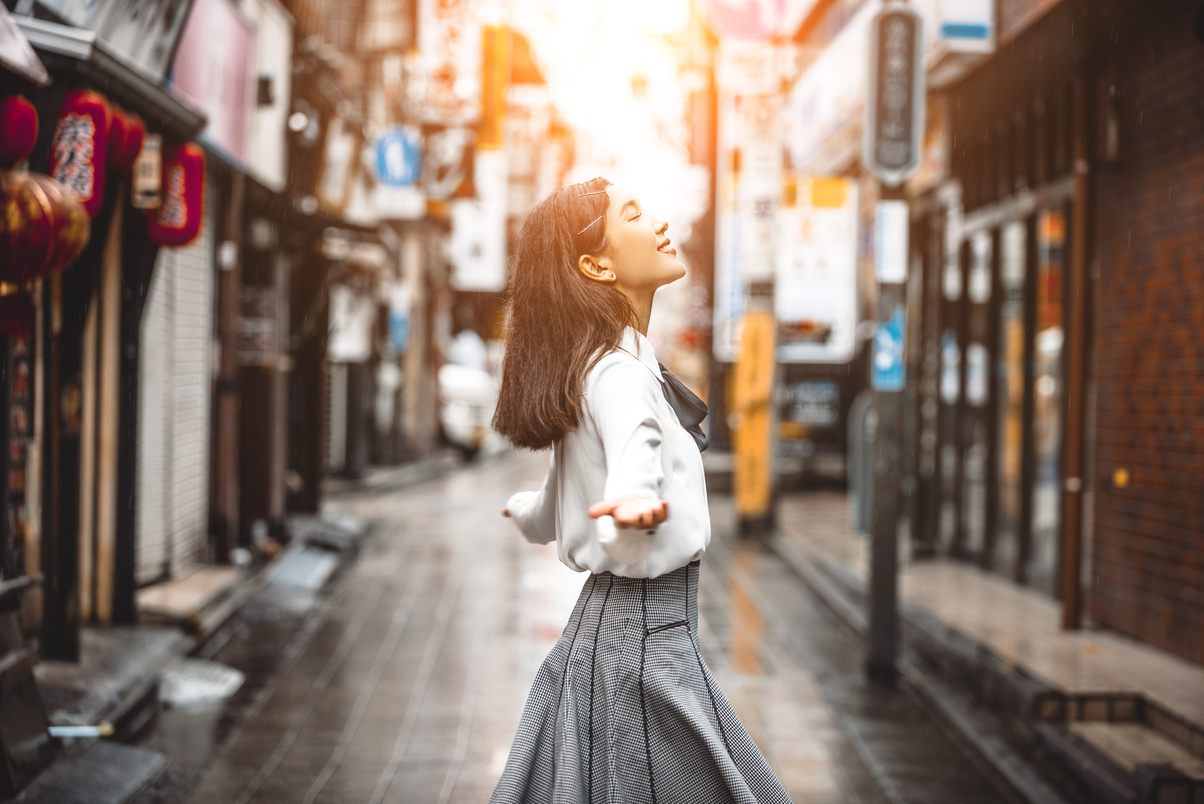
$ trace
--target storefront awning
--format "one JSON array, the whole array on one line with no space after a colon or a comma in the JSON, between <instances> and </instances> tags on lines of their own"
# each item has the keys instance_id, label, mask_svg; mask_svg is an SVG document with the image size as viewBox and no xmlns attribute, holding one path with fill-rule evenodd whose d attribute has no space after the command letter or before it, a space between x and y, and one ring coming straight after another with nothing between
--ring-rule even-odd
<instances>
[{"instance_id":1,"label":"storefront awning","mask_svg":"<svg viewBox=\"0 0 1204 804\"><path fill-rule=\"evenodd\" d=\"M29 17L14 16L13 20L53 75L72 75L101 91L126 108L140 115L164 134L183 140L194 138L207 122L204 114L172 93L158 80L125 58L101 39L96 32Z\"/></svg>"}]
</instances>

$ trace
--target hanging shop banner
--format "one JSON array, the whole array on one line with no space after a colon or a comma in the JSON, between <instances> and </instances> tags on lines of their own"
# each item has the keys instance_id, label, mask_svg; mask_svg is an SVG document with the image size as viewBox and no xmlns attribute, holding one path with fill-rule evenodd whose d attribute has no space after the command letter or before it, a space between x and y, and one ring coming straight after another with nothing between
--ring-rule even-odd
<instances>
[{"instance_id":1,"label":"hanging shop banner","mask_svg":"<svg viewBox=\"0 0 1204 804\"><path fill-rule=\"evenodd\" d=\"M782 151L779 103L776 95L738 95L722 93L719 102L718 144L719 162L717 184L715 255L714 354L718 360L728 363L736 359L741 319L745 311L746 286L753 282L769 282L774 278L777 244L776 217L781 198L782 178Z\"/></svg>"},{"instance_id":2,"label":"hanging shop banner","mask_svg":"<svg viewBox=\"0 0 1204 804\"><path fill-rule=\"evenodd\" d=\"M767 282L773 279L776 241L776 214L780 203L782 187L782 137L779 125L779 99L776 94L743 96L738 99L738 153L736 171L738 182L736 197L737 211L740 221L740 257L745 282Z\"/></svg>"},{"instance_id":3,"label":"hanging shop banner","mask_svg":"<svg viewBox=\"0 0 1204 804\"><path fill-rule=\"evenodd\" d=\"M50 155L49 174L82 203L89 216L95 216L103 202L111 110L105 98L97 93L85 90L73 90L65 96Z\"/></svg>"},{"instance_id":4,"label":"hanging shop banner","mask_svg":"<svg viewBox=\"0 0 1204 804\"><path fill-rule=\"evenodd\" d=\"M779 322L778 361L792 363L844 363L852 360L856 350L857 300L857 218L858 202L856 181L844 178L820 178L787 176L778 219L778 247L775 280L775 311Z\"/></svg>"},{"instance_id":5,"label":"hanging shop banner","mask_svg":"<svg viewBox=\"0 0 1204 804\"><path fill-rule=\"evenodd\" d=\"M37 0L38 5L46 8L71 25L92 31L127 59L159 78L165 78L171 66L171 60L194 0L82 0Z\"/></svg>"},{"instance_id":6,"label":"hanging shop banner","mask_svg":"<svg viewBox=\"0 0 1204 804\"><path fill-rule=\"evenodd\" d=\"M737 355L736 349L739 324L745 307L744 277L740 255L740 219L737 213L738 176L735 167L735 144L738 140L736 128L739 109L736 96L724 93L720 95L717 113L718 119L717 145L718 159L716 183L714 300L713 311L713 352L716 359L722 362L733 362Z\"/></svg>"},{"instance_id":7,"label":"hanging shop banner","mask_svg":"<svg viewBox=\"0 0 1204 804\"><path fill-rule=\"evenodd\" d=\"M152 242L162 246L183 246L193 241L199 233L204 213L205 167L203 150L193 142L167 148L163 158L161 201L159 208L148 215L148 230Z\"/></svg>"},{"instance_id":8,"label":"hanging shop banner","mask_svg":"<svg viewBox=\"0 0 1204 804\"><path fill-rule=\"evenodd\" d=\"M456 290L469 291L499 292L506 287L506 197L507 175L506 154L502 151L483 151L477 153L475 170L480 200L456 200L451 203L451 236L449 246L449 257L452 264L451 284Z\"/></svg>"},{"instance_id":9,"label":"hanging shop banner","mask_svg":"<svg viewBox=\"0 0 1204 804\"><path fill-rule=\"evenodd\" d=\"M461 123L477 119L480 113L483 47L482 41L481 0L417 0L419 62L417 71L422 80L414 82L409 100L423 122Z\"/></svg>"},{"instance_id":10,"label":"hanging shop banner","mask_svg":"<svg viewBox=\"0 0 1204 804\"><path fill-rule=\"evenodd\" d=\"M246 168L256 179L275 192L283 192L288 182L287 123L291 111L294 23L290 14L278 0L259 0L242 4L242 10L251 16L255 31L255 39L253 72L255 88L252 108L248 111L250 129L247 142Z\"/></svg>"},{"instance_id":11,"label":"hanging shop banner","mask_svg":"<svg viewBox=\"0 0 1204 804\"><path fill-rule=\"evenodd\" d=\"M923 140L926 106L923 25L922 16L902 2L891 2L875 17L871 26L869 76L863 135L863 162L867 170L888 186L899 186L919 169Z\"/></svg>"},{"instance_id":12,"label":"hanging shop banner","mask_svg":"<svg viewBox=\"0 0 1204 804\"><path fill-rule=\"evenodd\" d=\"M230 0L196 0L178 49L172 72L173 88L194 103L205 113L207 122L202 138L239 164L246 164L250 126L256 103L254 63L257 44L255 27Z\"/></svg>"},{"instance_id":13,"label":"hanging shop banner","mask_svg":"<svg viewBox=\"0 0 1204 804\"><path fill-rule=\"evenodd\" d=\"M510 75L510 48L511 37L509 28L502 26L485 26L482 32L483 60L480 108L480 117L477 144L478 150L500 150L505 144L505 122L507 87Z\"/></svg>"}]
</instances>

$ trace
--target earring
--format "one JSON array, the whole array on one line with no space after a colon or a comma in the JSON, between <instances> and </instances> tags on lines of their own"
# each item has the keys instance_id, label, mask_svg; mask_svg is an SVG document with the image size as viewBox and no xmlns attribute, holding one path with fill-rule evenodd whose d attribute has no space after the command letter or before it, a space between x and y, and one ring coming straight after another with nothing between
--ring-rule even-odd
<instances>
[{"instance_id":1,"label":"earring","mask_svg":"<svg viewBox=\"0 0 1204 804\"><path fill-rule=\"evenodd\" d=\"M615 279L615 274L612 272L607 272L607 275L606 275L608 279Z\"/></svg>"}]
</instances>

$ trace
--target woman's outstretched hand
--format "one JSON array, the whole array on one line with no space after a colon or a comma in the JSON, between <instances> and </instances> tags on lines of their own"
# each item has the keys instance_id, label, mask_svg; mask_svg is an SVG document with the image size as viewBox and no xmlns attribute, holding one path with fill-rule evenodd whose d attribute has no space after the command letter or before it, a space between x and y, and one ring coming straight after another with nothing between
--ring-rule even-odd
<instances>
[{"instance_id":1,"label":"woman's outstretched hand","mask_svg":"<svg viewBox=\"0 0 1204 804\"><path fill-rule=\"evenodd\" d=\"M666 501L633 496L605 500L594 504L588 510L589 517L596 519L608 515L612 516L617 527L644 528L653 528L668 519L668 505Z\"/></svg>"}]
</instances>

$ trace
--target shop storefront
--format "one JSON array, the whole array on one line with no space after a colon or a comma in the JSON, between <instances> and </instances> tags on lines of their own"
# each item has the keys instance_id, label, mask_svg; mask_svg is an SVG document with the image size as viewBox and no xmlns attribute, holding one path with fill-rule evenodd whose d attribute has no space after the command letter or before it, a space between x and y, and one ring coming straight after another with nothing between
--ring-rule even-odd
<instances>
[{"instance_id":1,"label":"shop storefront","mask_svg":"<svg viewBox=\"0 0 1204 804\"><path fill-rule=\"evenodd\" d=\"M183 244L201 219L204 163L192 163L185 169L179 157L205 121L201 114L149 76L165 73L167 64L155 47L132 54L119 51L78 20L39 6L36 10L43 18L14 18L48 68L53 82L29 94L42 124L27 166L57 178L82 204L91 220L91 234L81 255L61 273L33 287L35 330L32 337L33 427L25 467L36 464L37 480L28 503L37 514L37 564L45 579L42 624L42 654L48 658L78 659L80 622L131 622L135 619L137 475L136 439L118 439L117 433L137 433L143 308L161 247ZM170 8L163 25L148 32L138 46L172 47L180 27L169 24L181 9Z\"/></svg>"},{"instance_id":2,"label":"shop storefront","mask_svg":"<svg viewBox=\"0 0 1204 804\"><path fill-rule=\"evenodd\" d=\"M1007 61L995 59L949 90L951 170L957 188L955 206L943 211L954 227L945 233L949 253L939 257L933 248L925 276L940 284L940 294L927 294L924 312L935 324L925 337L928 373L922 402L940 410L936 458L939 510L932 520L947 551L1015 580L1057 595L1060 567L1064 434L1067 416L1065 343L1069 282L1069 236L1076 190L1071 176L1073 84L1077 55L1057 43L1062 21L1055 17L1044 21L1015 43Z\"/></svg>"}]
</instances>

